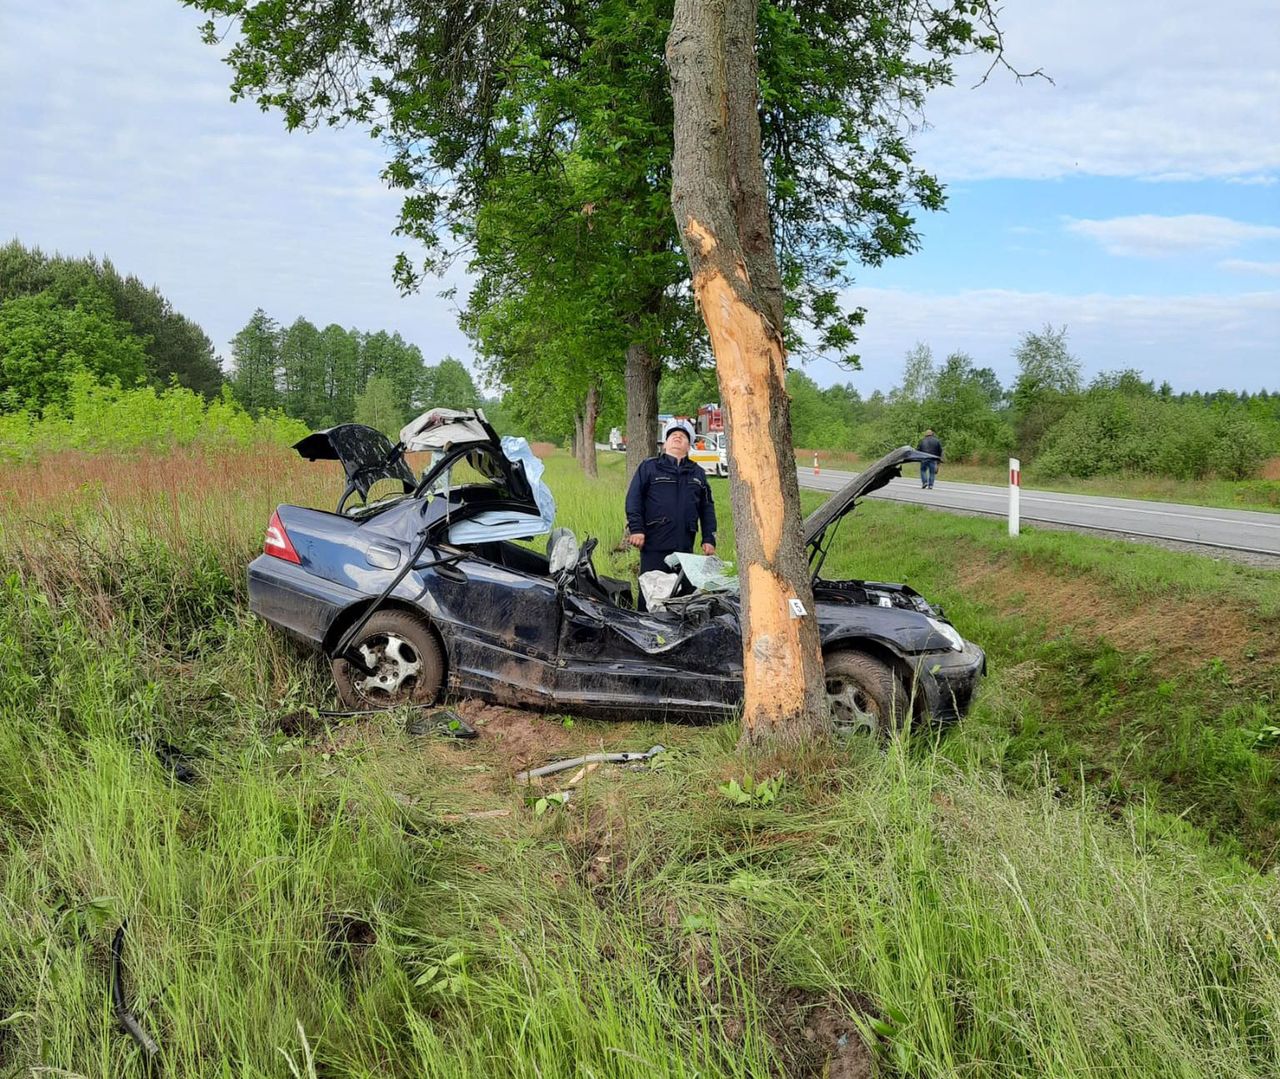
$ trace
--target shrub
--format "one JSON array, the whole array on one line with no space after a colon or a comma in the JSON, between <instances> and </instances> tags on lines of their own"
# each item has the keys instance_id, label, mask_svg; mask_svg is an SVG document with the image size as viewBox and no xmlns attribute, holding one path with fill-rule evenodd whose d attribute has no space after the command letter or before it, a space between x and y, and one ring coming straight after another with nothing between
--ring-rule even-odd
<instances>
[{"instance_id":1,"label":"shrub","mask_svg":"<svg viewBox=\"0 0 1280 1079\"><path fill-rule=\"evenodd\" d=\"M177 446L247 446L257 443L290 444L308 433L307 425L276 412L269 412L255 420L232 397L228 388L209 403L198 393L176 385L160 393L148 386L125 390L113 384L102 384L80 373L72 379L66 407L50 406L41 417L25 411L0 414L0 459L24 460L49 451L71 448L91 451L148 449L161 450Z\"/></svg>"},{"instance_id":2,"label":"shrub","mask_svg":"<svg viewBox=\"0 0 1280 1079\"><path fill-rule=\"evenodd\" d=\"M1082 398L1078 406L1050 429L1036 464L1040 475L1086 477L1127 472L1167 476L1179 479L1203 478L1214 473L1230 479L1243 479L1255 473L1265 456L1265 439L1256 424L1239 414L1210 412L1202 407L1107 388L1092 390Z\"/></svg>"}]
</instances>

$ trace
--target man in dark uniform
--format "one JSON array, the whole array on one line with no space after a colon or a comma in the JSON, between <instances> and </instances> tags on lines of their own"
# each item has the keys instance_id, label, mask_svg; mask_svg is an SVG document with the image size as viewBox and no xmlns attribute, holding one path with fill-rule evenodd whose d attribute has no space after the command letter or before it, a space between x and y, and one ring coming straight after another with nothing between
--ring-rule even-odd
<instances>
[{"instance_id":1,"label":"man in dark uniform","mask_svg":"<svg viewBox=\"0 0 1280 1079\"><path fill-rule=\"evenodd\" d=\"M632 479L625 503L629 541L641 551L641 573L656 570L671 571L664 561L672 552L692 553L695 535L701 529L703 555L715 553L716 514L711 489L704 470L688 457L693 434L685 421L671 420L665 426L662 453L643 462Z\"/></svg>"}]
</instances>

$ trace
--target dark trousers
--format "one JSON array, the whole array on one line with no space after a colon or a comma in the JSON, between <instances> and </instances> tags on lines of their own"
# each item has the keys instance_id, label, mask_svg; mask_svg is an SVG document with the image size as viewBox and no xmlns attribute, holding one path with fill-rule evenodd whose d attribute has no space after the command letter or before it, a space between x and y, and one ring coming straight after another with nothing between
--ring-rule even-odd
<instances>
[{"instance_id":1,"label":"dark trousers","mask_svg":"<svg viewBox=\"0 0 1280 1079\"><path fill-rule=\"evenodd\" d=\"M666 558L672 553L674 549L659 550L646 546L640 549L640 573L658 570L666 572L673 572L672 568L666 565Z\"/></svg>"}]
</instances>

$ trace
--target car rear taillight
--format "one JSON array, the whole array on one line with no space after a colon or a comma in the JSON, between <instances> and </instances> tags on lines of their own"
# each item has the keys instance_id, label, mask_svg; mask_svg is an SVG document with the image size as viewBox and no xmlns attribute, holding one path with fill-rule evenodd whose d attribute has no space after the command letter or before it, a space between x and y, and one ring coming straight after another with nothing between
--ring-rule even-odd
<instances>
[{"instance_id":1,"label":"car rear taillight","mask_svg":"<svg viewBox=\"0 0 1280 1079\"><path fill-rule=\"evenodd\" d=\"M280 519L278 511L273 511L266 533L263 548L265 554L271 555L299 565L301 561Z\"/></svg>"}]
</instances>

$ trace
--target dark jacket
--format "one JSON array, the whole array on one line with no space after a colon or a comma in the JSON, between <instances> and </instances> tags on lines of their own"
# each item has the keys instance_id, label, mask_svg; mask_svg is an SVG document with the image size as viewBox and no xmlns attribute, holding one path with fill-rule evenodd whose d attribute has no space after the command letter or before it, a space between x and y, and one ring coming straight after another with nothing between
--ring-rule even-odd
<instances>
[{"instance_id":1,"label":"dark jacket","mask_svg":"<svg viewBox=\"0 0 1280 1079\"><path fill-rule=\"evenodd\" d=\"M702 542L714 545L717 524L712 492L706 475L700 466L687 458L678 460L666 453L644 460L633 476L625 503L628 533L644 533L646 550L692 552L695 535L701 527Z\"/></svg>"},{"instance_id":2,"label":"dark jacket","mask_svg":"<svg viewBox=\"0 0 1280 1079\"><path fill-rule=\"evenodd\" d=\"M916 448L921 452L928 453L937 456L941 461L943 454L943 449L940 441L935 435L926 435L920 442Z\"/></svg>"}]
</instances>

